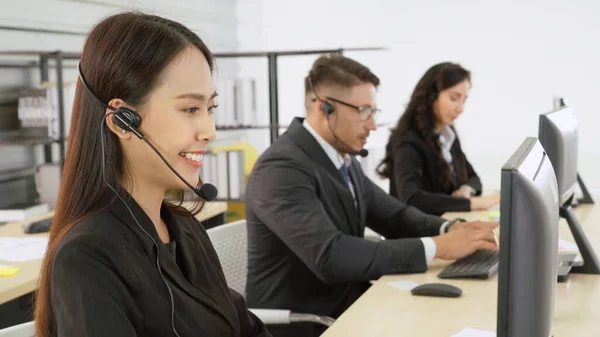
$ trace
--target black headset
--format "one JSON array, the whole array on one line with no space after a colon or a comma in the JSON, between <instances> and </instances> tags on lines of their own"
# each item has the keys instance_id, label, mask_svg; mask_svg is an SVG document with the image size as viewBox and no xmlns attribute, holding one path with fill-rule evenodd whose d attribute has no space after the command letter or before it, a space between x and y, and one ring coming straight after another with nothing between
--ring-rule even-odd
<instances>
[{"instance_id":1,"label":"black headset","mask_svg":"<svg viewBox=\"0 0 600 337\"><path fill-rule=\"evenodd\" d=\"M142 120L140 115L136 112L130 109L123 107L115 108L105 103L96 96L90 86L87 82L83 74L81 67L81 63L78 63L78 69L79 77L83 85L90 95L97 101L104 105L108 109L112 111L114 116L113 121L119 127L124 130L133 132L139 139L144 139L144 136L139 130L140 125Z\"/></svg>"},{"instance_id":2,"label":"black headset","mask_svg":"<svg viewBox=\"0 0 600 337\"><path fill-rule=\"evenodd\" d=\"M334 112L335 112L335 107L330 103L324 100L320 99L316 92L312 82L312 71L309 71L309 73L307 77L309 85L310 88L315 97L314 100L319 100L321 101L320 106L320 108L324 113L327 118Z\"/></svg>"},{"instance_id":3,"label":"black headset","mask_svg":"<svg viewBox=\"0 0 600 337\"><path fill-rule=\"evenodd\" d=\"M330 103L320 98L317 94L312 82L312 78L313 74L311 69L308 74L307 78L309 86L311 90L315 97L314 97L313 101L320 100L321 102L319 106L325 115L330 131L334 137L334 139L347 148L349 153L353 155L359 155L362 157L366 157L369 152L364 148L358 151L354 150L339 138L337 136L334 130L329 122L329 116L335 112L335 107Z\"/></svg>"},{"instance_id":4,"label":"black headset","mask_svg":"<svg viewBox=\"0 0 600 337\"><path fill-rule=\"evenodd\" d=\"M218 196L218 190L214 185L204 182L200 188L193 186L180 175L153 144L146 139L143 133L139 130L142 120L141 116L137 113L129 108L123 107L116 108L109 105L101 100L96 96L85 78L81 69L81 62L78 65L78 72L82 83L90 95L108 109L112 111L113 119L114 123L123 130L133 132L138 138L142 140L157 154L173 173L191 189L197 195L207 201L212 201ZM102 131L105 126L101 126Z\"/></svg>"},{"instance_id":5,"label":"black headset","mask_svg":"<svg viewBox=\"0 0 600 337\"><path fill-rule=\"evenodd\" d=\"M143 140L158 154L174 173L197 193L201 192L202 188L198 189L193 187L182 178L166 160L162 155L144 136L138 129L141 124L141 116L134 111L124 107L115 108L105 103L96 96L87 82L81 69L81 63L78 63L78 69L79 77L83 85L91 96L107 108L113 112L109 113L114 116L113 120L115 124L125 131L129 130L134 133L137 137ZM173 333L176 337L180 337L175 327L175 316L174 297L171 288L164 276L160 265L159 252L159 246L157 242L141 225L124 199L119 194L116 190L105 178L105 144L104 125L108 116L103 116L100 130L101 134L102 161L102 178L107 185L123 203L139 228L152 242L156 250L156 266L160 276L168 292L171 306L171 325ZM203 184L203 186L214 186L209 184Z\"/></svg>"}]
</instances>

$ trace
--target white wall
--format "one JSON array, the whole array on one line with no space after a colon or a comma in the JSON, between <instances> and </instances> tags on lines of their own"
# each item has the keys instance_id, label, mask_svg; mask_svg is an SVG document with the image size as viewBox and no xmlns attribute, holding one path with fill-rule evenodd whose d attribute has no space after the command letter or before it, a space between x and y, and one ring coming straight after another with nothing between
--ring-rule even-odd
<instances>
[{"instance_id":1,"label":"white wall","mask_svg":"<svg viewBox=\"0 0 600 337\"><path fill-rule=\"evenodd\" d=\"M383 80L378 100L384 111L380 121L396 123L416 82L428 67L440 61L457 61L473 72L473 88L465 111L457 123L465 151L489 190L499 188L500 167L525 137L537 135L538 114L552 110L553 95L565 96L576 109L580 122L580 171L588 186L600 187L600 150L596 128L600 124L599 109L593 96L599 91L600 66L596 64L600 57L600 49L595 42L600 34L600 23L597 19L600 5L594 0L553 0L491 1L463 0L456 1L330 0L280 1L276 0L262 0L262 42L255 41L267 49L304 49L364 46L387 46L387 52L355 52L346 54L366 64ZM282 123L289 122L292 116L302 114L302 80L315 57L300 57L281 62L280 106ZM380 130L369 139L368 148L383 147L387 140L387 130Z\"/></svg>"}]
</instances>

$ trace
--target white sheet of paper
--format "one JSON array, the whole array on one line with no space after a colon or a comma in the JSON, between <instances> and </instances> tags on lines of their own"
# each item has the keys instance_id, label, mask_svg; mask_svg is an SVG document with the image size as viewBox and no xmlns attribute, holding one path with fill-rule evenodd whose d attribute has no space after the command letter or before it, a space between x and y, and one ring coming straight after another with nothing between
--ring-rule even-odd
<instances>
[{"instance_id":1,"label":"white sheet of paper","mask_svg":"<svg viewBox=\"0 0 600 337\"><path fill-rule=\"evenodd\" d=\"M559 250L562 251L570 251L577 252L579 251L578 246L574 243L561 239L559 239Z\"/></svg>"},{"instance_id":2,"label":"white sheet of paper","mask_svg":"<svg viewBox=\"0 0 600 337\"><path fill-rule=\"evenodd\" d=\"M456 334L451 336L452 337L496 337L496 333L491 331L481 330L469 328L466 328L460 332Z\"/></svg>"},{"instance_id":3,"label":"white sheet of paper","mask_svg":"<svg viewBox=\"0 0 600 337\"><path fill-rule=\"evenodd\" d=\"M416 283L411 281L396 281L392 282L388 282L388 285L395 287L399 289L406 290L411 290L415 287L419 285L419 284Z\"/></svg>"},{"instance_id":4,"label":"white sheet of paper","mask_svg":"<svg viewBox=\"0 0 600 337\"><path fill-rule=\"evenodd\" d=\"M33 237L29 238L15 237L0 237L0 261L13 262L24 262L32 260L41 259L45 254L48 242L48 237Z\"/></svg>"}]
</instances>

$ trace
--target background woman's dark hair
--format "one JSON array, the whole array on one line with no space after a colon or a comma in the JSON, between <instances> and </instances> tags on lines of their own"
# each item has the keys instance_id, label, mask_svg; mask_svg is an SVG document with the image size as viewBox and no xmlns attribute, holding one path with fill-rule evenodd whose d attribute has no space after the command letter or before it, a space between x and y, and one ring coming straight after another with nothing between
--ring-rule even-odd
<instances>
[{"instance_id":1,"label":"background woman's dark hair","mask_svg":"<svg viewBox=\"0 0 600 337\"><path fill-rule=\"evenodd\" d=\"M410 101L395 128L392 129L386 148L386 153L384 158L377 168L377 173L384 178L390 178L393 174L392 170L393 164L392 151L394 146L401 141L409 130L414 130L424 139L426 144L436 153L436 171L442 173L438 178L446 190L452 186L452 179L450 170L442 155L438 137L435 133L436 117L434 113L433 106L440 92L466 80L471 81L471 75L469 71L454 63L444 62L435 65L428 69L417 84L412 94ZM460 179L466 181L466 169L463 156L463 168Z\"/></svg>"},{"instance_id":2,"label":"background woman's dark hair","mask_svg":"<svg viewBox=\"0 0 600 337\"><path fill-rule=\"evenodd\" d=\"M195 46L205 55L212 72L213 66L213 56L202 40L186 27L176 22L157 16L134 12L126 12L109 17L98 23L89 34L85 43L80 60L84 76L99 99L106 103L115 98L121 98L134 107L139 107L147 101L149 95L161 80L161 74L168 64L188 46ZM111 131L105 129L105 139L101 140L100 127L106 127L101 122L105 115L106 108L97 101L78 82L74 102L67 151L57 206L50 232L48 248L42 265L35 307L36 337L50 337L52 332L50 285L53 258L60 240L81 220L89 214L104 208L116 200L116 195L110 190L102 179L101 156L101 141L105 141L105 178L121 194L126 195L119 182L122 175L127 173L118 139ZM198 200L194 212L185 212L188 216L200 210L205 202ZM173 204L171 209L181 209Z\"/></svg>"}]
</instances>

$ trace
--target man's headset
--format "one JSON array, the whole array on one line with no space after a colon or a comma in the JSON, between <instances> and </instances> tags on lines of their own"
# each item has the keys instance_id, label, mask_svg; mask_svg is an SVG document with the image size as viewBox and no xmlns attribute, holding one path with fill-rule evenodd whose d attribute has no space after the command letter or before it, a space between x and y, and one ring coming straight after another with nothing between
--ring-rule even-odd
<instances>
[{"instance_id":1,"label":"man's headset","mask_svg":"<svg viewBox=\"0 0 600 337\"><path fill-rule=\"evenodd\" d=\"M319 106L325 115L330 131L336 140L346 148L348 153L354 155L358 155L362 157L366 157L369 152L364 148L357 151L352 148L342 141L336 134L329 121L330 115L335 112L335 107L330 103L325 100L320 98L317 94L312 82L312 71L309 71L308 77L307 77L310 88L315 97L314 96L314 100L317 100L321 102Z\"/></svg>"}]
</instances>

